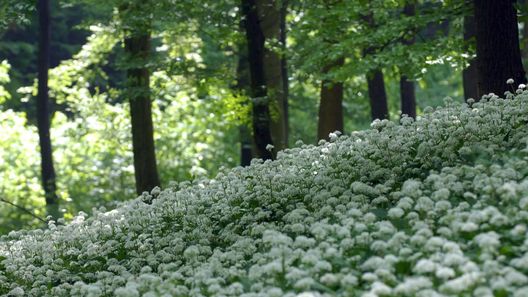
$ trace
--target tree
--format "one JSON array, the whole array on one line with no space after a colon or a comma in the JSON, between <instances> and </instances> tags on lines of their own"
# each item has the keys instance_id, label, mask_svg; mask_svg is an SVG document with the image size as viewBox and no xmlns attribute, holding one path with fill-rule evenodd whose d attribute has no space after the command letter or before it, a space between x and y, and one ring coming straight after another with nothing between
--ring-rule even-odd
<instances>
[{"instance_id":1,"label":"tree","mask_svg":"<svg viewBox=\"0 0 528 297\"><path fill-rule=\"evenodd\" d=\"M252 106L253 130L253 135L256 148L256 156L263 159L274 159L274 149L269 150L267 145L274 145L271 132L271 122L267 84L266 80L267 78L264 68L265 48L265 36L260 24L260 20L256 0L242 0L242 9L244 16L244 23L248 47L248 58L250 71L251 85L251 95L253 102Z\"/></svg>"},{"instance_id":2,"label":"tree","mask_svg":"<svg viewBox=\"0 0 528 297\"><path fill-rule=\"evenodd\" d=\"M239 44L238 51L238 59L236 73L236 87L237 91L243 93L247 93L250 89L249 65L247 49L247 45L245 41L241 44ZM240 166L246 166L250 165L253 155L251 134L247 126L243 124L239 127L240 141ZM244 30L244 23L242 20L241 25L239 29Z\"/></svg>"},{"instance_id":3,"label":"tree","mask_svg":"<svg viewBox=\"0 0 528 297\"><path fill-rule=\"evenodd\" d=\"M45 194L45 198L48 214L55 218L59 217L59 203L56 191L56 178L53 160L52 146L50 134L50 113L51 115L49 98L48 77L50 50L51 24L50 5L50 0L38 0L39 29L38 73L37 115L37 123L39 138L41 161L41 175L42 183Z\"/></svg>"},{"instance_id":4,"label":"tree","mask_svg":"<svg viewBox=\"0 0 528 297\"><path fill-rule=\"evenodd\" d=\"M333 78L333 71L342 67L345 61L343 57L335 59L326 59L329 61L324 61L325 64L322 68L322 75L320 91L320 101L318 115L318 126L317 139L328 139L330 133L337 131L343 132L344 128L343 103L343 81ZM334 2L323 0L325 16L322 20L321 25L330 30L339 30L340 24L338 28L334 27L336 24L328 12L342 4L340 1ZM322 42L328 47L335 46L340 41L330 36L324 36Z\"/></svg>"},{"instance_id":5,"label":"tree","mask_svg":"<svg viewBox=\"0 0 528 297\"><path fill-rule=\"evenodd\" d=\"M321 84L320 99L318 123L318 133L317 135L318 139L327 139L330 133L337 131L343 132L344 128L343 119L343 109L342 105L343 97L343 81L335 81L328 78L322 80ZM339 67L343 65L345 59L341 58L335 62L324 67L323 74L328 75L332 68Z\"/></svg>"},{"instance_id":6,"label":"tree","mask_svg":"<svg viewBox=\"0 0 528 297\"><path fill-rule=\"evenodd\" d=\"M506 84L507 79L513 79L516 84L526 83L526 78L522 63L519 44L517 14L514 5L514 1L510 0L496 1L498 0L474 0L474 9L476 25L476 44L478 79L478 97L492 92L500 96L506 91L511 90L511 87Z\"/></svg>"},{"instance_id":7,"label":"tree","mask_svg":"<svg viewBox=\"0 0 528 297\"><path fill-rule=\"evenodd\" d=\"M407 74L400 74L400 90L401 106L401 110L402 114L405 114L412 118L416 118L416 105L415 86L414 82L409 80ZM407 3L403 10L403 14L408 17L411 17L415 15L415 3ZM403 44L410 46L415 42L415 37L409 37L403 39Z\"/></svg>"},{"instance_id":8,"label":"tree","mask_svg":"<svg viewBox=\"0 0 528 297\"><path fill-rule=\"evenodd\" d=\"M264 46L263 65L265 77L267 93L271 119L270 127L273 142L277 151L279 151L286 148L288 143L287 136L287 120L286 116L287 102L287 78L284 78L285 67L283 54L278 52L270 46L270 43L278 42L278 48L284 50L285 34L285 22L287 1L279 0L255 0L255 7L258 17L258 22L264 37Z\"/></svg>"},{"instance_id":9,"label":"tree","mask_svg":"<svg viewBox=\"0 0 528 297\"><path fill-rule=\"evenodd\" d=\"M157 168L153 130L152 113L150 93L150 73L148 68L148 64L151 48L150 25L150 20L148 19L129 27L125 32L124 47L125 53L129 60L127 62L127 89L125 93L129 98L132 132L132 144L133 148L136 190L138 195L145 191L149 191L160 184ZM142 15L142 4L134 3L121 6L120 13L125 20Z\"/></svg>"},{"instance_id":10,"label":"tree","mask_svg":"<svg viewBox=\"0 0 528 297\"><path fill-rule=\"evenodd\" d=\"M375 68L366 73L366 74L371 110L371 120L380 119L389 119L389 115L387 99L387 94L386 94L384 78L381 68ZM377 26L374 20L373 13L369 13L363 16L363 19L367 27L374 28ZM375 46L371 46L365 49L364 56L372 55L376 53L377 49Z\"/></svg>"},{"instance_id":11,"label":"tree","mask_svg":"<svg viewBox=\"0 0 528 297\"><path fill-rule=\"evenodd\" d=\"M289 136L289 79L287 58L285 55L287 48L287 23L286 18L288 14L288 0L280 1L281 5L280 12L280 45L282 50L281 61L281 72L283 92L283 111L284 137L283 135L285 145L288 146Z\"/></svg>"},{"instance_id":12,"label":"tree","mask_svg":"<svg viewBox=\"0 0 528 297\"><path fill-rule=\"evenodd\" d=\"M372 120L379 119L389 119L389 113L388 108L387 97L383 73L381 69L375 69L368 73L367 76L368 94L369 94L371 110L371 116Z\"/></svg>"},{"instance_id":13,"label":"tree","mask_svg":"<svg viewBox=\"0 0 528 297\"><path fill-rule=\"evenodd\" d=\"M463 79L464 97L466 101L470 98L478 100L479 99L478 92L478 86L477 82L478 76L476 61L474 58L469 61L469 66L463 70ZM474 42L476 31L476 27L475 18L473 14L473 9L471 9L471 13L464 17L464 40L469 43Z\"/></svg>"}]
</instances>

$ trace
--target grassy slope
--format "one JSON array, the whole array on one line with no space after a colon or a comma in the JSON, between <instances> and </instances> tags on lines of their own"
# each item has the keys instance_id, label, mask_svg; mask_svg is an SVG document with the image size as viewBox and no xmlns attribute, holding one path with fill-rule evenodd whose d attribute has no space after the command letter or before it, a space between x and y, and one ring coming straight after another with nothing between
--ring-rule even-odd
<instances>
[{"instance_id":1,"label":"grassy slope","mask_svg":"<svg viewBox=\"0 0 528 297\"><path fill-rule=\"evenodd\" d=\"M3 239L0 249L0 293L24 296L189 296L294 296L305 291L330 296L509 296L528 296L528 243L526 239L528 216L528 153L527 149L528 95L522 94L511 100L494 99L468 107L450 103L444 108L429 112L416 122L404 118L401 125L389 122L374 122L371 129L316 146L305 146L289 150L275 162L255 163L250 167L227 170L215 179L196 181L163 191L151 206L137 199L111 212L96 211L89 220L80 215L73 223L63 226L50 225L48 229L13 233Z\"/></svg>"}]
</instances>

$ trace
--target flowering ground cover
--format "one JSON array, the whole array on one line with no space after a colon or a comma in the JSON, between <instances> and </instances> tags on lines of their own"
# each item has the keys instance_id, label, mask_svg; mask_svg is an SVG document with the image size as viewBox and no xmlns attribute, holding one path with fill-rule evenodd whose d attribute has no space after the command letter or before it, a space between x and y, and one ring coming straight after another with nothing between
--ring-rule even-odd
<instances>
[{"instance_id":1,"label":"flowering ground cover","mask_svg":"<svg viewBox=\"0 0 528 297\"><path fill-rule=\"evenodd\" d=\"M400 122L374 121L371 129L346 136L331 135L331 141L316 146L304 145L286 151L274 162L254 162L250 167L225 170L212 180L198 180L177 185L161 192L157 189L112 211L97 210L89 217L82 213L69 224L51 224L44 230L13 232L2 238L0 245L0 294L11 296L365 296L528 296L528 178L528 92L521 89L504 100L492 95L470 106L447 101L444 108L429 110L417 121L404 117Z\"/></svg>"}]
</instances>

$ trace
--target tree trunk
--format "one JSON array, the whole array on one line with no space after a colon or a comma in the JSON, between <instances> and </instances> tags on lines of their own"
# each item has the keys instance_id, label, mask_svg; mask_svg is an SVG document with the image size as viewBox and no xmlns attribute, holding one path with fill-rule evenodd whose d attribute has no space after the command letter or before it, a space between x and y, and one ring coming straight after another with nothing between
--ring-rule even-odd
<instances>
[{"instance_id":1,"label":"tree trunk","mask_svg":"<svg viewBox=\"0 0 528 297\"><path fill-rule=\"evenodd\" d=\"M268 145L274 145L271 133L271 124L266 79L266 75L264 69L264 51L265 37L260 25L259 17L255 0L242 0L242 6L245 19L244 22L248 47L248 58L250 71L251 85L251 96L253 100L252 108L253 118L253 134L257 156L265 160L274 158L275 149L270 150L266 149Z\"/></svg>"},{"instance_id":2,"label":"tree trunk","mask_svg":"<svg viewBox=\"0 0 528 297\"><path fill-rule=\"evenodd\" d=\"M412 118L416 118L416 106L415 85L413 81L408 80L408 77L403 73L400 77L400 88L401 106L401 110L402 114L405 114ZM415 16L415 4L408 3L410 4L405 5L403 13L407 16ZM403 39L403 44L409 46L415 43L414 38Z\"/></svg>"},{"instance_id":3,"label":"tree trunk","mask_svg":"<svg viewBox=\"0 0 528 297\"><path fill-rule=\"evenodd\" d=\"M45 198L47 209L47 213L55 219L60 216L58 198L56 194L56 176L53 162L52 147L50 135L50 124L51 126L48 80L48 76L50 56L51 20L50 13L50 0L38 0L39 27L39 43L38 66L38 84L37 107L37 121L41 159L41 167L42 183L45 194Z\"/></svg>"},{"instance_id":4,"label":"tree trunk","mask_svg":"<svg viewBox=\"0 0 528 297\"><path fill-rule=\"evenodd\" d=\"M132 135L136 189L138 195L145 191L149 192L155 187L160 185L157 167L153 134L153 127L149 84L150 80L150 74L146 64L148 60L150 52L150 34L147 32L138 33L136 32L125 38L125 52L132 60L130 61L134 66L127 68L127 95L129 96L131 117Z\"/></svg>"},{"instance_id":5,"label":"tree trunk","mask_svg":"<svg viewBox=\"0 0 528 297\"><path fill-rule=\"evenodd\" d=\"M499 96L503 96L505 91L512 91L519 83L526 83L526 78L522 63L519 42L518 32L517 13L512 0L474 0L474 9L476 25L476 44L478 76L478 97L490 93L494 93ZM514 80L515 86L507 85L506 81L510 78Z\"/></svg>"},{"instance_id":6,"label":"tree trunk","mask_svg":"<svg viewBox=\"0 0 528 297\"><path fill-rule=\"evenodd\" d=\"M466 101L471 98L478 100L478 92L477 81L478 75L477 70L476 59L469 60L469 66L463 70L463 79L464 97ZM464 17L464 41L469 42L475 38L476 30L475 19L473 15L469 15Z\"/></svg>"},{"instance_id":7,"label":"tree trunk","mask_svg":"<svg viewBox=\"0 0 528 297\"><path fill-rule=\"evenodd\" d=\"M251 135L249 129L245 126L240 126L239 130L240 136L240 142L241 146L240 155L240 165L243 166L249 166L253 157L253 152L252 148L253 148L251 140Z\"/></svg>"},{"instance_id":8,"label":"tree trunk","mask_svg":"<svg viewBox=\"0 0 528 297\"><path fill-rule=\"evenodd\" d=\"M249 69L247 49L247 45L244 43L239 46L238 51L238 60L236 72L236 84L235 89L242 93L246 93L250 91L250 84ZM239 126L240 148L240 166L249 166L253 157L253 147L252 143L251 134L247 126L243 125ZM244 28L244 22L242 20L240 28L242 31Z\"/></svg>"},{"instance_id":9,"label":"tree trunk","mask_svg":"<svg viewBox=\"0 0 528 297\"><path fill-rule=\"evenodd\" d=\"M277 152L287 147L287 125L285 113L285 106L287 103L283 75L283 58L280 54L264 45L264 51L263 62L267 91L267 95L269 99L269 107L271 119L271 131L272 139ZM259 21L259 25L264 36L264 39L269 41L274 40L281 42L284 37L285 32L282 32L281 27L285 25L285 21L281 18L285 17L284 10L285 1L279 0L255 0Z\"/></svg>"},{"instance_id":10,"label":"tree trunk","mask_svg":"<svg viewBox=\"0 0 528 297\"><path fill-rule=\"evenodd\" d=\"M335 82L328 79L323 79L321 84L320 101L318 123L318 133L317 135L318 139L328 139L330 133L337 131L343 132L344 128L343 119L343 108L342 104L343 98L343 82ZM332 65L329 65L323 69L323 74L330 72L333 68L342 66L345 60L341 58Z\"/></svg>"},{"instance_id":11,"label":"tree trunk","mask_svg":"<svg viewBox=\"0 0 528 297\"><path fill-rule=\"evenodd\" d=\"M370 100L371 110L371 114L372 120L379 119L389 119L388 105L383 73L380 69L375 69L368 73L367 75L368 91Z\"/></svg>"},{"instance_id":12,"label":"tree trunk","mask_svg":"<svg viewBox=\"0 0 528 297\"><path fill-rule=\"evenodd\" d=\"M415 119L416 117L416 106L415 83L412 81L408 80L407 75L400 75L400 87L401 105L401 109L402 115L404 114Z\"/></svg>"},{"instance_id":13,"label":"tree trunk","mask_svg":"<svg viewBox=\"0 0 528 297\"><path fill-rule=\"evenodd\" d=\"M524 61L528 60L528 20L527 22L525 18L525 21L523 21L522 43L523 44L522 49L522 57L523 61ZM528 9L528 6L525 2L524 7L524 9Z\"/></svg>"},{"instance_id":14,"label":"tree trunk","mask_svg":"<svg viewBox=\"0 0 528 297\"><path fill-rule=\"evenodd\" d=\"M379 119L389 119L389 116L387 98L385 87L384 78L382 70L378 68L370 71L366 74L371 110L371 116L372 120ZM372 12L368 11L369 12L362 17L366 24L372 28L376 27L375 21ZM363 55L365 56L374 54L377 49L373 47L365 48Z\"/></svg>"},{"instance_id":15,"label":"tree trunk","mask_svg":"<svg viewBox=\"0 0 528 297\"><path fill-rule=\"evenodd\" d=\"M284 121L284 127L285 131L284 136L284 140L287 148L289 140L289 101L288 103L289 96L289 86L288 71L287 60L286 56L282 55L281 58L281 71L283 91L283 95L284 99L283 101ZM286 19L288 11L288 0L282 0L281 5L282 3L280 19L281 20L280 33L280 43L282 47L283 52L286 52L287 46L286 42L287 30L287 24Z\"/></svg>"}]
</instances>

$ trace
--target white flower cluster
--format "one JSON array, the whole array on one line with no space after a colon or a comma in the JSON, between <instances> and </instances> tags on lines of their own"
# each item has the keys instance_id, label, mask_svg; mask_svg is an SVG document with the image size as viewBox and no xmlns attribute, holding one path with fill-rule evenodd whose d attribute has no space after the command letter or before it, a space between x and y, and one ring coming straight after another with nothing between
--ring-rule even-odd
<instances>
[{"instance_id":1,"label":"white flower cluster","mask_svg":"<svg viewBox=\"0 0 528 297\"><path fill-rule=\"evenodd\" d=\"M522 90L509 101L490 96L470 106L448 103L448 107L428 111L415 122L405 117L400 124L387 121L375 121L370 130L337 137L318 146L303 145L280 154L275 162L253 160L252 166L223 171L215 179L187 182L161 192L151 205L136 199L113 211L95 210L90 218L79 218L67 225L53 224L46 230L12 232L0 240L0 295L19 296L291 296L527 296L528 290L528 148L528 91Z\"/></svg>"}]
</instances>

